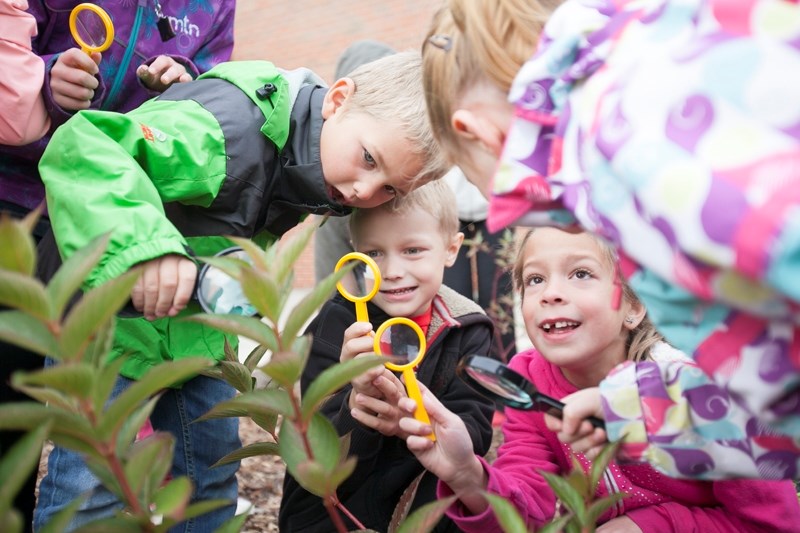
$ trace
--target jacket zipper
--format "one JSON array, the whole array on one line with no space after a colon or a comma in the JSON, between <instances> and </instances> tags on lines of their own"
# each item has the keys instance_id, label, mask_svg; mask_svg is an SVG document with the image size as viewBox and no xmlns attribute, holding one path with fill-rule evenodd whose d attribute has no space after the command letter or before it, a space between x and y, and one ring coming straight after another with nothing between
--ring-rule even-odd
<instances>
[{"instance_id":1,"label":"jacket zipper","mask_svg":"<svg viewBox=\"0 0 800 533\"><path fill-rule=\"evenodd\" d=\"M148 0L138 0L138 4L136 16L133 26L126 49L125 53L121 61L111 89L100 109L108 109L114 101L120 89L132 56L134 52L143 17L144 9Z\"/></svg>"}]
</instances>

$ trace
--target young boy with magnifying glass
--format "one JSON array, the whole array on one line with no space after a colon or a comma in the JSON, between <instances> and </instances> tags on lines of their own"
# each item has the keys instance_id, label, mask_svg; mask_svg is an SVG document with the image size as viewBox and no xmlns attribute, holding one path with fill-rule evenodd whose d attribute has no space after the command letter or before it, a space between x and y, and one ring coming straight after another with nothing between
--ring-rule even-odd
<instances>
[{"instance_id":1,"label":"young boy with magnifying glass","mask_svg":"<svg viewBox=\"0 0 800 533\"><path fill-rule=\"evenodd\" d=\"M493 405L456 376L456 365L463 354L489 353L494 325L478 305L442 284L444 269L455 262L464 235L460 233L455 196L442 180L422 186L404 197L375 208L357 210L351 215L350 228L354 248L375 260L381 273L380 289L367 304L369 322L357 322L354 303L337 294L324 305L307 330L313 334L313 344L302 382L304 388L326 368L334 364L374 352L374 339L370 334L391 317L407 317L419 325L425 334L427 349L416 370L417 378L465 422L476 454L484 455L491 446ZM386 532L395 508L404 492L425 469L407 448L404 434L396 425L402 413L395 408L399 399L406 396L405 386L396 374L382 366L372 369L332 396L322 407L322 411L335 425L340 435L351 433L350 454L359 458L355 471L337 490L339 500L366 528ZM335 530L320 498L305 490L287 473L279 517L280 531L328 533ZM420 482L411 510L435 500L436 477L426 472ZM452 523L442 520L435 531L459 531ZM349 529L361 527L342 516Z\"/></svg>"}]
</instances>

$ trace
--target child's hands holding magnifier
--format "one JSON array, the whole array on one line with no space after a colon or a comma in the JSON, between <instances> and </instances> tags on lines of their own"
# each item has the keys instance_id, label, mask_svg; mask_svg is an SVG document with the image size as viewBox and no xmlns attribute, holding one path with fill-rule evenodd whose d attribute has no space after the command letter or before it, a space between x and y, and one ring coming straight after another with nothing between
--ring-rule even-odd
<instances>
[{"instance_id":1,"label":"child's hands holding magnifier","mask_svg":"<svg viewBox=\"0 0 800 533\"><path fill-rule=\"evenodd\" d=\"M101 53L111 46L114 36L114 27L109 15L99 6L89 3L81 3L71 11L69 21L70 32L80 48L71 48L60 54L50 73L50 86L54 102L63 109L73 111L88 109L99 83L95 77L99 72L98 66L101 60Z\"/></svg>"},{"instance_id":2,"label":"child's hands holding magnifier","mask_svg":"<svg viewBox=\"0 0 800 533\"><path fill-rule=\"evenodd\" d=\"M586 420L591 417L604 418L599 387L591 387L578 391L563 398L564 407L561 419L547 414L545 416L545 423L550 430L556 433L560 441L569 445L572 450L577 453L584 453L588 459L594 459L607 441L607 436L604 429L595 427Z\"/></svg>"},{"instance_id":3,"label":"child's hands holding magnifier","mask_svg":"<svg viewBox=\"0 0 800 533\"><path fill-rule=\"evenodd\" d=\"M71 48L60 54L50 72L50 87L54 102L63 109L70 111L75 111L89 108L99 83L95 76L100 72L98 66L101 60L100 52L94 52L89 55L77 48Z\"/></svg>"}]
</instances>

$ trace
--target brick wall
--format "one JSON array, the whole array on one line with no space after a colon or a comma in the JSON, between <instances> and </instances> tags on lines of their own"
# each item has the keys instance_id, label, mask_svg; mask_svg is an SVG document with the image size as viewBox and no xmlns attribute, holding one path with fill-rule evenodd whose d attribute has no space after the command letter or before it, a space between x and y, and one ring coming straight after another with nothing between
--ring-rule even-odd
<instances>
[{"instance_id":1,"label":"brick wall","mask_svg":"<svg viewBox=\"0 0 800 533\"><path fill-rule=\"evenodd\" d=\"M362 39L372 39L384 42L398 50L418 49L434 12L441 4L441 0L238 0L236 14L234 59L266 59L284 68L308 67L329 82L333 81L335 65L339 55L351 42ZM300 288L313 286L313 247L308 248L301 259L296 272L295 285Z\"/></svg>"}]
</instances>

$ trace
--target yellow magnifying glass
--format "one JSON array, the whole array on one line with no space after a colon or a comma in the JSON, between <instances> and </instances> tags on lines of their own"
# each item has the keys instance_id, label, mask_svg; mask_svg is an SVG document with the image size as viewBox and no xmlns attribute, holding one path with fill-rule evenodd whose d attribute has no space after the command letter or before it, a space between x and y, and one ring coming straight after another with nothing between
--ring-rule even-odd
<instances>
[{"instance_id":1,"label":"yellow magnifying glass","mask_svg":"<svg viewBox=\"0 0 800 533\"><path fill-rule=\"evenodd\" d=\"M350 273L337 283L336 288L344 298L355 303L357 322L368 322L369 320L366 302L376 295L380 287L381 275L377 264L371 257L359 252L352 252L343 256L337 263L335 268L337 272L352 261L358 262Z\"/></svg>"},{"instance_id":2,"label":"yellow magnifying glass","mask_svg":"<svg viewBox=\"0 0 800 533\"><path fill-rule=\"evenodd\" d=\"M73 37L84 53L89 54L96 52L103 52L111 46L114 38L114 27L111 19L107 12L97 5L90 3L81 3L71 10L69 21L70 30Z\"/></svg>"},{"instance_id":3,"label":"yellow magnifying glass","mask_svg":"<svg viewBox=\"0 0 800 533\"><path fill-rule=\"evenodd\" d=\"M430 425L430 420L427 412L424 407L414 368L420 364L426 352L426 342L424 333L419 325L412 320L404 317L395 317L384 322L377 330L374 341L374 352L380 355L391 356L400 363L385 362L385 366L390 370L402 372L408 396L416 401L417 406L414 415L415 419L426 424ZM428 437L432 440L437 440L432 432Z\"/></svg>"}]
</instances>

